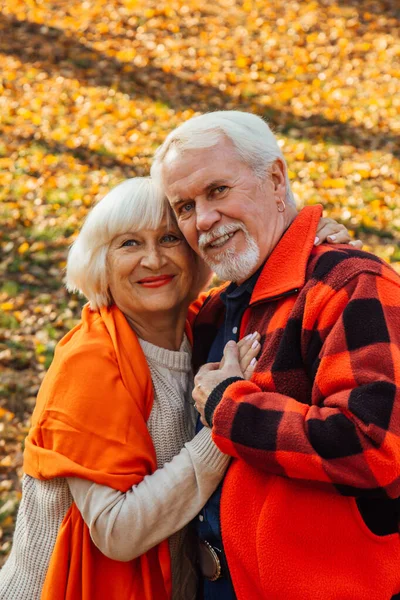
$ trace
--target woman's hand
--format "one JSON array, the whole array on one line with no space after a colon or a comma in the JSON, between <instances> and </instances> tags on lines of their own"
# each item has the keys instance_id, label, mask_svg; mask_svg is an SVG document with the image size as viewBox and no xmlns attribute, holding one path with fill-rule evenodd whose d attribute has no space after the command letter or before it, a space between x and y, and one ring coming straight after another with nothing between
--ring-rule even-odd
<instances>
[{"instance_id":1,"label":"woman's hand","mask_svg":"<svg viewBox=\"0 0 400 600\"><path fill-rule=\"evenodd\" d=\"M250 380L256 366L257 360L256 358L260 350L260 340L261 336L257 331L241 339L237 344L237 347L239 351L239 360L240 368L243 374L243 379ZM225 353L220 365L222 369L225 358Z\"/></svg>"},{"instance_id":2,"label":"woman's hand","mask_svg":"<svg viewBox=\"0 0 400 600\"><path fill-rule=\"evenodd\" d=\"M253 373L257 362L256 357L260 350L260 335L257 331L248 335L237 343L230 341L225 345L223 358L220 363L207 363L200 368L195 378L195 387L193 391L193 398L195 401L195 406L200 414L202 423L206 426L209 426L204 417L204 407L209 395L216 385L228 377L233 376L241 377L248 380Z\"/></svg>"},{"instance_id":3,"label":"woman's hand","mask_svg":"<svg viewBox=\"0 0 400 600\"><path fill-rule=\"evenodd\" d=\"M233 341L228 341L225 347L223 360L219 363L207 363L200 368L194 380L195 385L192 395L195 402L195 407L200 415L201 421L205 426L209 427L204 414L206 402L209 396L216 386L230 377L238 377L243 378L244 376L240 363L238 344Z\"/></svg>"},{"instance_id":4,"label":"woman's hand","mask_svg":"<svg viewBox=\"0 0 400 600\"><path fill-rule=\"evenodd\" d=\"M349 244L358 249L362 249L363 243L359 240L352 240L346 227L342 224L338 223L334 220L330 218L320 218L317 229L317 234L314 245L318 245L324 242L335 244Z\"/></svg>"},{"instance_id":5,"label":"woman's hand","mask_svg":"<svg viewBox=\"0 0 400 600\"><path fill-rule=\"evenodd\" d=\"M243 338L236 344L239 352L239 363L243 379L249 380L253 374L257 361L256 356L258 355L260 348L260 343L259 341L261 337L258 332L254 332ZM220 364L216 363L221 370L223 368L225 361L225 352Z\"/></svg>"}]
</instances>

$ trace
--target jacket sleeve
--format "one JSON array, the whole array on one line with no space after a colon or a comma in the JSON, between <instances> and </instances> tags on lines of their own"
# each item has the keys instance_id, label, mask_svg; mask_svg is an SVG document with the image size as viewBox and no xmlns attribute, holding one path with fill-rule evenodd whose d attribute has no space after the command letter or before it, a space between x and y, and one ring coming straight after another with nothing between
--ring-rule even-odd
<instances>
[{"instance_id":1,"label":"jacket sleeve","mask_svg":"<svg viewBox=\"0 0 400 600\"><path fill-rule=\"evenodd\" d=\"M222 451L270 473L327 485L333 485L344 495L396 498L400 496L400 285L394 280L377 275L366 273L354 278L339 291L332 290L311 324L306 305L303 318L303 341L305 323L308 319L309 334L308 353L312 355L311 344L316 348L311 361L314 371L310 404L304 404L291 397L275 392L271 383L262 383L263 379L255 374L252 381L237 381L226 386L212 416L214 440ZM262 366L262 354L257 363Z\"/></svg>"}]
</instances>

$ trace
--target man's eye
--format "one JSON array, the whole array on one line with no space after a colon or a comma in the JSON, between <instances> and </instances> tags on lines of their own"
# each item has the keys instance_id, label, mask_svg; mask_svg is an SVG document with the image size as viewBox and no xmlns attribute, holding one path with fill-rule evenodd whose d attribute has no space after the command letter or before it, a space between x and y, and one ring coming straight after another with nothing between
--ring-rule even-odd
<instances>
[{"instance_id":1,"label":"man's eye","mask_svg":"<svg viewBox=\"0 0 400 600\"><path fill-rule=\"evenodd\" d=\"M127 247L134 246L138 245L138 242L136 240L132 239L128 239L122 243L121 247Z\"/></svg>"},{"instance_id":2,"label":"man's eye","mask_svg":"<svg viewBox=\"0 0 400 600\"><path fill-rule=\"evenodd\" d=\"M213 193L215 193L219 194L224 192L229 188L226 186L224 184L213 189Z\"/></svg>"}]
</instances>

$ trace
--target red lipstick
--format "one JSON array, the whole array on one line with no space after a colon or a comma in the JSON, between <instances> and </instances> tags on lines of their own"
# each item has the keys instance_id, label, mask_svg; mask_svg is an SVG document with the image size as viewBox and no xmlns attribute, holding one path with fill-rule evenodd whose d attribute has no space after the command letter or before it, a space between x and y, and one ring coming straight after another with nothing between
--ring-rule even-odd
<instances>
[{"instance_id":1,"label":"red lipstick","mask_svg":"<svg viewBox=\"0 0 400 600\"><path fill-rule=\"evenodd\" d=\"M171 282L175 275L158 275L160 276L147 277L142 279L137 282L144 287L151 288L157 288L167 284Z\"/></svg>"}]
</instances>

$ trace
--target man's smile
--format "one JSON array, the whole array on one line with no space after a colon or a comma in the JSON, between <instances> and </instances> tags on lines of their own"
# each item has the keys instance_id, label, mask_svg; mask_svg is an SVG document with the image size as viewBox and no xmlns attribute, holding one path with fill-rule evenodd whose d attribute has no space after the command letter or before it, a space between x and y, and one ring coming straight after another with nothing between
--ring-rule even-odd
<instances>
[{"instance_id":1,"label":"man's smile","mask_svg":"<svg viewBox=\"0 0 400 600\"><path fill-rule=\"evenodd\" d=\"M228 240L234 236L236 232L226 234L220 237L219 237L208 245L208 247L214 248L218 248L224 245Z\"/></svg>"},{"instance_id":2,"label":"man's smile","mask_svg":"<svg viewBox=\"0 0 400 600\"><path fill-rule=\"evenodd\" d=\"M213 250L214 249L220 249L226 246L236 233L242 229L236 224L231 224L220 227L213 231L201 234L199 237L198 242L200 250L205 253Z\"/></svg>"}]
</instances>

